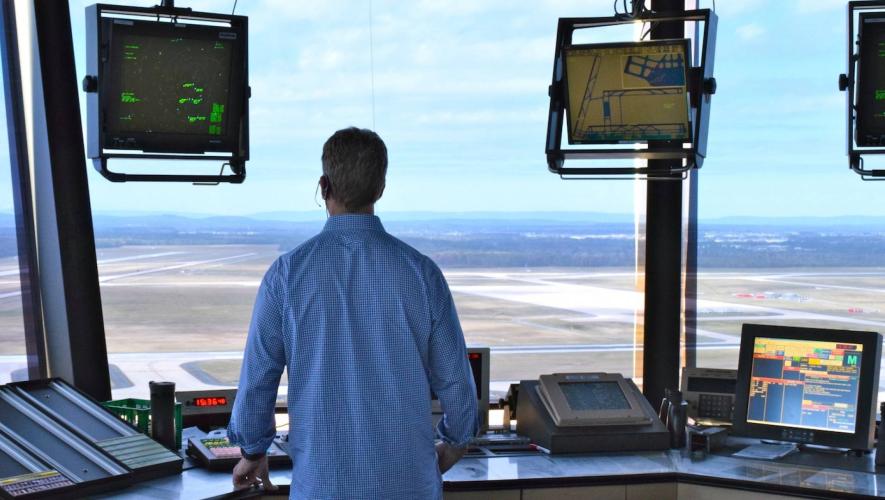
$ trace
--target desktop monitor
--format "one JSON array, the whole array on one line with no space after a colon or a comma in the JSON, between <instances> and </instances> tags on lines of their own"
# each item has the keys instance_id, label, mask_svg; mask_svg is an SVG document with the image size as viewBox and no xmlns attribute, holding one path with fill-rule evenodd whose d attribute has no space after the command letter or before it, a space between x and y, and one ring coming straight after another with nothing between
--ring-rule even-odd
<instances>
[{"instance_id":1,"label":"desktop monitor","mask_svg":"<svg viewBox=\"0 0 885 500\"><path fill-rule=\"evenodd\" d=\"M734 416L734 434L742 436L860 450L872 449L877 399L882 336L878 333L827 329L745 324L742 331Z\"/></svg>"},{"instance_id":2,"label":"desktop monitor","mask_svg":"<svg viewBox=\"0 0 885 500\"><path fill-rule=\"evenodd\" d=\"M565 374L540 375L537 389L538 395L557 427L617 426L634 425L651 425L653 421L646 411L642 394L620 374L612 373L569 373Z\"/></svg>"},{"instance_id":3,"label":"desktop monitor","mask_svg":"<svg viewBox=\"0 0 885 500\"><path fill-rule=\"evenodd\" d=\"M476 387L478 403L478 410L480 414L480 427L479 432L484 433L488 428L489 398L490 348L486 347L467 347L467 354ZM432 402L432 411L435 425L442 416L442 409L436 395L431 392Z\"/></svg>"},{"instance_id":4,"label":"desktop monitor","mask_svg":"<svg viewBox=\"0 0 885 500\"><path fill-rule=\"evenodd\" d=\"M97 122L100 148L111 150L135 150L153 153L201 154L211 152L228 152L238 156L244 153L247 124L247 39L244 25L221 26L114 18L102 18L97 27L99 31Z\"/></svg>"},{"instance_id":5,"label":"desktop monitor","mask_svg":"<svg viewBox=\"0 0 885 500\"><path fill-rule=\"evenodd\" d=\"M687 86L688 39L642 42L581 45L572 45L563 49L564 60L565 102L569 144L639 143L654 140L670 140L687 142L691 140Z\"/></svg>"}]
</instances>

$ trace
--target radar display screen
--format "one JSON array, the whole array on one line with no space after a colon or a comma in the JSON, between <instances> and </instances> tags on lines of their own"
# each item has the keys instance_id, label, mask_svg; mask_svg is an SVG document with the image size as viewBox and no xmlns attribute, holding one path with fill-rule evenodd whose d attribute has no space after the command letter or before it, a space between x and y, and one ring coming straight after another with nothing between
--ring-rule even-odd
<instances>
[{"instance_id":1,"label":"radar display screen","mask_svg":"<svg viewBox=\"0 0 885 500\"><path fill-rule=\"evenodd\" d=\"M627 410L631 408L618 383L613 381L602 381L598 382L571 382L558 384L570 408L574 411L613 410Z\"/></svg>"},{"instance_id":2,"label":"radar display screen","mask_svg":"<svg viewBox=\"0 0 885 500\"><path fill-rule=\"evenodd\" d=\"M688 40L665 40L651 42L593 45L575 45L564 49L568 134L569 144L614 143L633 143L654 140L690 141L690 129L686 83Z\"/></svg>"},{"instance_id":3,"label":"radar display screen","mask_svg":"<svg viewBox=\"0 0 885 500\"><path fill-rule=\"evenodd\" d=\"M859 41L858 90L856 98L857 127L856 132L856 141L859 146L880 146L885 145L885 16L881 14L863 13L860 17Z\"/></svg>"},{"instance_id":4,"label":"radar display screen","mask_svg":"<svg viewBox=\"0 0 885 500\"><path fill-rule=\"evenodd\" d=\"M756 337L754 344L746 422L751 423L812 429L854 434L857 415L858 391L861 369L863 348L862 344Z\"/></svg>"},{"instance_id":5,"label":"radar display screen","mask_svg":"<svg viewBox=\"0 0 885 500\"><path fill-rule=\"evenodd\" d=\"M229 151L239 130L245 84L242 58L244 41L236 30L226 27L114 20L108 22L108 57L102 90L105 112L102 117L106 135L105 147L113 149L140 149L145 151L184 152Z\"/></svg>"}]
</instances>

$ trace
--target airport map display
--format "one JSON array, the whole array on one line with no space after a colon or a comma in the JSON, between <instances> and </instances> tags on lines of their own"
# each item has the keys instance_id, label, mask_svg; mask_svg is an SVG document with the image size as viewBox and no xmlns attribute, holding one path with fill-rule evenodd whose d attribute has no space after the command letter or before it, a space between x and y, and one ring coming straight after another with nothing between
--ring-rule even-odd
<instances>
[{"instance_id":1,"label":"airport map display","mask_svg":"<svg viewBox=\"0 0 885 500\"><path fill-rule=\"evenodd\" d=\"M747 417L749 423L795 427L847 433L854 433L857 414L858 388L863 346L858 344L767 338L755 338Z\"/></svg>"},{"instance_id":2,"label":"airport map display","mask_svg":"<svg viewBox=\"0 0 885 500\"><path fill-rule=\"evenodd\" d=\"M690 140L690 130L686 84L686 43L682 40L671 41L604 45L576 45L565 50L567 93L568 136L570 144L595 143L643 142L650 140Z\"/></svg>"}]
</instances>

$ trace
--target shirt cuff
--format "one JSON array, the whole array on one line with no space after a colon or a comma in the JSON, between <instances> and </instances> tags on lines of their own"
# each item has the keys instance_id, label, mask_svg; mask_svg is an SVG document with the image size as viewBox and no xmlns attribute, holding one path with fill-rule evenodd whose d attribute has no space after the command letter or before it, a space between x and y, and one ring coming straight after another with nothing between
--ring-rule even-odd
<instances>
[{"instance_id":1,"label":"shirt cuff","mask_svg":"<svg viewBox=\"0 0 885 500\"><path fill-rule=\"evenodd\" d=\"M444 419L438 423L436 430L437 437L442 441L451 446L457 448L462 448L466 447L469 443L473 436L469 435L461 440L456 440L446 435L445 430Z\"/></svg>"},{"instance_id":2,"label":"shirt cuff","mask_svg":"<svg viewBox=\"0 0 885 500\"><path fill-rule=\"evenodd\" d=\"M263 458L266 454L265 452L257 453L247 453L246 450L241 447L240 452L243 458L251 461L255 461Z\"/></svg>"}]
</instances>

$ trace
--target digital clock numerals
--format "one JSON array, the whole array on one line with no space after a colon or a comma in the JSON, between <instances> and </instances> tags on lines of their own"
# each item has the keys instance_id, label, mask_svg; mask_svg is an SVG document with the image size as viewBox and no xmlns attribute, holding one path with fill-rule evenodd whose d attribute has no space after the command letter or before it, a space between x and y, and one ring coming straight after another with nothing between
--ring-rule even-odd
<instances>
[{"instance_id":1,"label":"digital clock numerals","mask_svg":"<svg viewBox=\"0 0 885 500\"><path fill-rule=\"evenodd\" d=\"M229 403L226 397L202 397L193 399L192 406L201 407L210 407L225 406Z\"/></svg>"}]
</instances>

